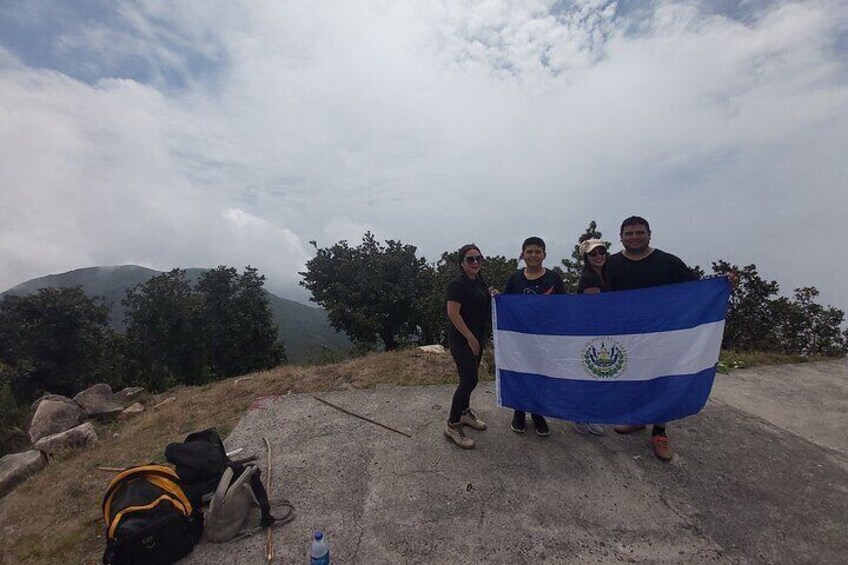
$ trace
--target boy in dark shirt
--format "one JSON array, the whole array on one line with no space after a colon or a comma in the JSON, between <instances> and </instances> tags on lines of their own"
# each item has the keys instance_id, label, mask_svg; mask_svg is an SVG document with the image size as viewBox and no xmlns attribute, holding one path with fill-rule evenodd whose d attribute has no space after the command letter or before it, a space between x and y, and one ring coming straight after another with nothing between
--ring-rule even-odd
<instances>
[{"instance_id":1,"label":"boy in dark shirt","mask_svg":"<svg viewBox=\"0 0 848 565\"><path fill-rule=\"evenodd\" d=\"M511 275L506 284L504 294L526 294L541 295L562 294L566 292L562 278L555 273L543 267L543 262L546 256L545 242L539 237L529 237L523 242L521 257L525 262L525 268L518 270ZM531 414L532 419L536 433L540 436L546 436L550 435L550 429L544 417L536 414ZM517 433L524 433L526 415L524 411L515 410L511 426L512 430Z\"/></svg>"}]
</instances>

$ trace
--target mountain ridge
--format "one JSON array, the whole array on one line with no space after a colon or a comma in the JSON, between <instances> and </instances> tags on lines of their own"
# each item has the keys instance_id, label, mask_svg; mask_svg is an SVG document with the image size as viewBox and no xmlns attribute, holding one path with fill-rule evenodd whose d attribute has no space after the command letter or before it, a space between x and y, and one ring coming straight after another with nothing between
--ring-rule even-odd
<instances>
[{"instance_id":1,"label":"mountain ridge","mask_svg":"<svg viewBox=\"0 0 848 565\"><path fill-rule=\"evenodd\" d=\"M7 295L24 296L34 293L43 288L80 286L88 297L101 297L110 309L110 326L119 331L125 331L125 309L121 302L126 295L126 291L164 272L136 265L116 265L112 266L95 266L76 269L64 273L50 274L25 281L1 293L0 297ZM349 350L351 344L346 336L332 328L323 309L284 298L266 290L273 318L278 327L279 334L285 343L289 362L300 363L323 357L326 350ZM185 268L188 280L193 286L206 268Z\"/></svg>"}]
</instances>

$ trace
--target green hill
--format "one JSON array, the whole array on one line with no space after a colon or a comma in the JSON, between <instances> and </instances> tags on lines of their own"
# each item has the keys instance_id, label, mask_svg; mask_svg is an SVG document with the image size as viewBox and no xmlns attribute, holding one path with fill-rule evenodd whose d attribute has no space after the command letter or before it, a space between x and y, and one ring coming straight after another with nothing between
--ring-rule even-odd
<instances>
[{"instance_id":1,"label":"green hill","mask_svg":"<svg viewBox=\"0 0 848 565\"><path fill-rule=\"evenodd\" d=\"M121 302L127 290L163 273L156 270L133 265L82 268L64 273L35 278L20 284L3 293L22 296L34 293L43 288L80 286L89 297L102 297L111 310L110 325L118 331L125 330L125 309ZM285 342L289 361L293 363L299 363L328 358L328 351L348 351L351 343L344 334L336 331L330 326L324 310L295 302L268 292L270 307L280 335ZM192 285L206 269L185 269Z\"/></svg>"}]
</instances>

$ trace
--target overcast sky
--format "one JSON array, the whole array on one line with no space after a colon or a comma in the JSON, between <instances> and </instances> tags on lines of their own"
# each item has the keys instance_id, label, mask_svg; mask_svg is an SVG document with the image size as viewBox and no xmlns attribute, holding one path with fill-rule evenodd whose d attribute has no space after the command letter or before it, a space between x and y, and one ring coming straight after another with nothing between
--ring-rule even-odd
<instances>
[{"instance_id":1,"label":"overcast sky","mask_svg":"<svg viewBox=\"0 0 848 565\"><path fill-rule=\"evenodd\" d=\"M848 207L848 4L842 0L563 1L357 0L306 2L239 0L155 1L3 0L0 13L0 291L33 277L94 265L137 264L159 269L252 264L268 276L268 289L304 301L297 274L311 254L310 239L325 247L343 238L358 244L364 231L416 245L428 260L475 240L486 254L516 256L526 235L544 236L551 265L569 254L578 236L593 218L617 251L620 220L635 213L651 220L655 245L705 269L718 257L740 264L756 263L763 277L779 281L783 295L800 285L816 285L823 301L848 310L846 245L842 232Z\"/></svg>"}]
</instances>

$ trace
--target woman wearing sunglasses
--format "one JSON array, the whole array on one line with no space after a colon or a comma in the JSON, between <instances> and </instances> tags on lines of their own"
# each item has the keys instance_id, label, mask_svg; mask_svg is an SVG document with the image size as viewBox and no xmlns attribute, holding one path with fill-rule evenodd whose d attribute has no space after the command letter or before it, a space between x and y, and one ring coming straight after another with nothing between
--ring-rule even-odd
<instances>
[{"instance_id":1,"label":"woman wearing sunglasses","mask_svg":"<svg viewBox=\"0 0 848 565\"><path fill-rule=\"evenodd\" d=\"M590 239L580 243L579 248L583 263L583 267L578 284L578 293L594 294L602 292L609 291L605 269L607 254L606 243L599 239ZM591 434L599 436L605 435L603 428L598 424L582 422L575 422L575 430L581 434Z\"/></svg>"},{"instance_id":2,"label":"woman wearing sunglasses","mask_svg":"<svg viewBox=\"0 0 848 565\"><path fill-rule=\"evenodd\" d=\"M464 433L464 425L477 430L485 430L487 425L470 410L470 397L478 382L478 371L482 355L487 324L490 314L490 293L493 289L488 288L480 273L483 263L483 256L476 244L468 244L461 247L458 253L459 273L447 286L447 314L451 323L448 334L449 349L456 364L459 377L459 384L454 394L449 417L444 434L461 448L472 449L476 443Z\"/></svg>"}]
</instances>

